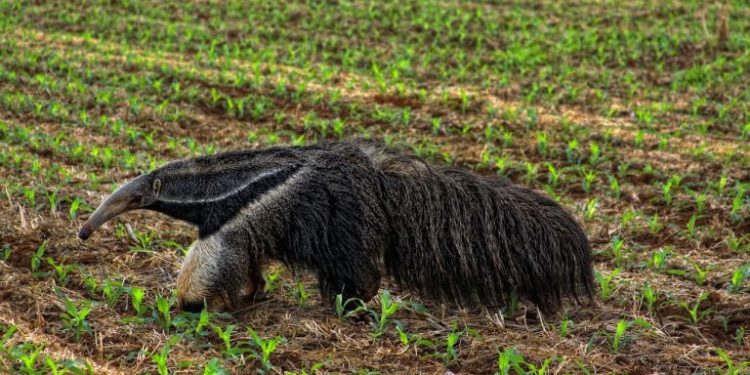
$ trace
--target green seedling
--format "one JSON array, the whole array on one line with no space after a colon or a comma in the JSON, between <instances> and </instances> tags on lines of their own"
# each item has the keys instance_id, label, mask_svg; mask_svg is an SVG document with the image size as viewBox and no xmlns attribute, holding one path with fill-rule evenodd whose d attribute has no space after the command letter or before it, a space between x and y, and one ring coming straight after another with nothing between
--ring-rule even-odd
<instances>
[{"instance_id":1,"label":"green seedling","mask_svg":"<svg viewBox=\"0 0 750 375\"><path fill-rule=\"evenodd\" d=\"M145 295L145 291L141 288L136 287L132 287L129 292L131 297L131 302L134 309L138 317L142 316L145 311L145 308L143 304L143 300Z\"/></svg>"},{"instance_id":2,"label":"green seedling","mask_svg":"<svg viewBox=\"0 0 750 375\"><path fill-rule=\"evenodd\" d=\"M390 317L398 311L401 306L401 304L392 300L391 296L389 291L385 290L381 295L380 300L380 305L381 309L379 314L375 313L375 311L371 310L370 311L376 323L376 329L373 335L375 337L379 337L383 334Z\"/></svg>"},{"instance_id":3,"label":"green seedling","mask_svg":"<svg viewBox=\"0 0 750 375\"><path fill-rule=\"evenodd\" d=\"M616 326L612 341L612 347L611 347L614 352L618 352L626 345L629 340L626 334L629 329L634 325L640 326L644 328L649 328L651 327L649 323L642 319L639 319L628 321L621 319Z\"/></svg>"},{"instance_id":4,"label":"green seedling","mask_svg":"<svg viewBox=\"0 0 750 375\"><path fill-rule=\"evenodd\" d=\"M661 232L662 228L663 230L664 225L660 223L658 213L654 213L654 215L649 219L648 223L648 227L649 231L652 235L656 235Z\"/></svg>"},{"instance_id":5,"label":"green seedling","mask_svg":"<svg viewBox=\"0 0 750 375\"><path fill-rule=\"evenodd\" d=\"M280 271L276 270L272 272L270 272L265 274L265 284L264 291L265 293L269 293L276 289L277 288L279 283Z\"/></svg>"},{"instance_id":6,"label":"green seedling","mask_svg":"<svg viewBox=\"0 0 750 375\"><path fill-rule=\"evenodd\" d=\"M36 364L39 357L39 355L44 348L44 345L35 346L29 343L25 343L20 349L16 351L13 356L19 359L22 365L21 369L24 373L29 374L37 374L39 373L36 368ZM31 347L27 349L27 345ZM26 350L28 349L34 349L32 350Z\"/></svg>"},{"instance_id":7,"label":"green seedling","mask_svg":"<svg viewBox=\"0 0 750 375\"><path fill-rule=\"evenodd\" d=\"M647 281L642 288L641 293L642 298L646 303L648 311L653 311L654 306L657 300L657 294Z\"/></svg>"},{"instance_id":8,"label":"green seedling","mask_svg":"<svg viewBox=\"0 0 750 375\"><path fill-rule=\"evenodd\" d=\"M624 239L620 238L619 236L615 236L612 240L611 247L611 252L616 264L619 268L622 265L623 255Z\"/></svg>"},{"instance_id":9,"label":"green seedling","mask_svg":"<svg viewBox=\"0 0 750 375\"><path fill-rule=\"evenodd\" d=\"M692 262L692 266L694 271L693 276L694 280L697 285L702 286L706 282L710 269L710 265L703 269L698 263Z\"/></svg>"},{"instance_id":10,"label":"green seedling","mask_svg":"<svg viewBox=\"0 0 750 375\"><path fill-rule=\"evenodd\" d=\"M734 293L741 291L744 285L745 280L750 276L750 262L740 267L733 272L730 281L730 291Z\"/></svg>"},{"instance_id":11,"label":"green seedling","mask_svg":"<svg viewBox=\"0 0 750 375\"><path fill-rule=\"evenodd\" d=\"M719 348L715 348L714 350L719 357L723 360L726 366L726 370L719 370L717 373L728 375L737 375L746 374L749 369L750 371L750 362L748 361L742 362L736 365L727 352Z\"/></svg>"},{"instance_id":12,"label":"green seedling","mask_svg":"<svg viewBox=\"0 0 750 375\"><path fill-rule=\"evenodd\" d=\"M124 285L124 281L122 280L119 281L111 279L107 279L102 286L101 291L107 302L109 306L113 306L118 303L122 295L125 290Z\"/></svg>"},{"instance_id":13,"label":"green seedling","mask_svg":"<svg viewBox=\"0 0 750 375\"><path fill-rule=\"evenodd\" d=\"M745 332L745 327L740 327L736 329L735 334L735 341L736 345L741 346L745 345L744 344Z\"/></svg>"},{"instance_id":14,"label":"green seedling","mask_svg":"<svg viewBox=\"0 0 750 375\"><path fill-rule=\"evenodd\" d=\"M156 297L156 303L155 301L156 308L153 314L156 320L160 323L162 328L165 332L169 332L173 324L172 320L171 309L175 302L175 298L176 297L172 296L168 298L161 295L162 294L157 294Z\"/></svg>"},{"instance_id":15,"label":"green seedling","mask_svg":"<svg viewBox=\"0 0 750 375\"><path fill-rule=\"evenodd\" d=\"M13 324L4 325L6 324L0 324L0 329L3 333L1 337L0 338L0 348L3 348L8 342L15 334L18 330L17 326Z\"/></svg>"},{"instance_id":16,"label":"green seedling","mask_svg":"<svg viewBox=\"0 0 750 375\"><path fill-rule=\"evenodd\" d=\"M55 271L56 279L60 284L64 286L68 284L69 280L69 276L70 272L76 269L76 266L72 265L56 264L53 258L47 256L47 262L53 269Z\"/></svg>"},{"instance_id":17,"label":"green seedling","mask_svg":"<svg viewBox=\"0 0 750 375\"><path fill-rule=\"evenodd\" d=\"M688 234L689 238L695 238L697 229L696 230L696 225L697 215L693 214L686 225L686 230Z\"/></svg>"},{"instance_id":18,"label":"green seedling","mask_svg":"<svg viewBox=\"0 0 750 375\"><path fill-rule=\"evenodd\" d=\"M599 294L602 301L607 301L611 298L613 293L616 286L613 281L616 276L620 274L620 269L616 268L606 276L599 272L595 272L595 277L599 285Z\"/></svg>"},{"instance_id":19,"label":"green seedling","mask_svg":"<svg viewBox=\"0 0 750 375\"><path fill-rule=\"evenodd\" d=\"M158 373L161 375L169 375L168 364L168 355L171 350L171 346L175 344L179 340L179 336L173 336L162 348L160 352L154 352L151 354L151 358L157 366Z\"/></svg>"},{"instance_id":20,"label":"green seedling","mask_svg":"<svg viewBox=\"0 0 750 375\"><path fill-rule=\"evenodd\" d=\"M734 232L730 232L729 236L725 240L727 245L732 252L742 253L750 251L750 234L741 237L737 237Z\"/></svg>"},{"instance_id":21,"label":"green seedling","mask_svg":"<svg viewBox=\"0 0 750 375\"><path fill-rule=\"evenodd\" d=\"M596 214L598 208L599 202L597 198L592 198L587 201L584 211L584 215L587 220L592 220Z\"/></svg>"},{"instance_id":22,"label":"green seedling","mask_svg":"<svg viewBox=\"0 0 750 375\"><path fill-rule=\"evenodd\" d=\"M663 272L666 267L668 259L672 253L670 247L665 247L667 248L660 249L654 252L648 262L649 267L653 269L656 272Z\"/></svg>"},{"instance_id":23,"label":"green seedling","mask_svg":"<svg viewBox=\"0 0 750 375\"><path fill-rule=\"evenodd\" d=\"M711 314L714 311L710 308L701 311L701 306L704 301L709 297L708 293L702 292L696 301L691 305L685 302L679 302L679 306L685 309L688 313L687 321L693 325L696 326L707 316Z\"/></svg>"},{"instance_id":24,"label":"green seedling","mask_svg":"<svg viewBox=\"0 0 750 375\"><path fill-rule=\"evenodd\" d=\"M541 156L547 156L548 150L548 136L546 132L537 132L536 135L537 148Z\"/></svg>"},{"instance_id":25,"label":"green seedling","mask_svg":"<svg viewBox=\"0 0 750 375\"><path fill-rule=\"evenodd\" d=\"M3 246L1 251L0 249L0 261L6 261L11 258L10 257L12 253L11 246L7 244Z\"/></svg>"},{"instance_id":26,"label":"green seedling","mask_svg":"<svg viewBox=\"0 0 750 375\"><path fill-rule=\"evenodd\" d=\"M32 256L31 261L31 269L32 273L36 276L43 276L46 274L38 273L42 260L42 258L47 248L48 241L46 240L39 245Z\"/></svg>"},{"instance_id":27,"label":"green seedling","mask_svg":"<svg viewBox=\"0 0 750 375\"><path fill-rule=\"evenodd\" d=\"M466 330L458 331L454 323L454 326L451 332L446 339L444 349L445 347L445 352L441 354L441 356L446 366L452 364L456 362L458 358L457 343L458 345L462 337L466 332Z\"/></svg>"},{"instance_id":28,"label":"green seedling","mask_svg":"<svg viewBox=\"0 0 750 375\"><path fill-rule=\"evenodd\" d=\"M562 175L560 171L555 168L551 163L547 163L548 173L548 180L549 184L553 187L557 186L560 180Z\"/></svg>"},{"instance_id":29,"label":"green seedling","mask_svg":"<svg viewBox=\"0 0 750 375\"><path fill-rule=\"evenodd\" d=\"M360 299L356 298L350 298L345 301L344 302L343 297L341 294L337 294L335 298L334 304L334 308L336 316L340 319L344 320L354 316L359 316L363 312L369 312L365 302Z\"/></svg>"},{"instance_id":30,"label":"green seedling","mask_svg":"<svg viewBox=\"0 0 750 375\"><path fill-rule=\"evenodd\" d=\"M202 375L230 375L230 372L221 366L221 361L216 358L212 358L204 364L204 369Z\"/></svg>"},{"instance_id":31,"label":"green seedling","mask_svg":"<svg viewBox=\"0 0 750 375\"><path fill-rule=\"evenodd\" d=\"M79 343L81 334L85 331L91 335L91 326L87 319L87 318L91 311L91 301L86 301L82 303L80 308L71 300L66 297L64 301L66 309L62 316L63 320L63 324L66 329L73 332L75 341Z\"/></svg>"},{"instance_id":32,"label":"green seedling","mask_svg":"<svg viewBox=\"0 0 750 375\"><path fill-rule=\"evenodd\" d=\"M135 244L130 247L130 251L138 253L138 252L145 253L152 253L155 245L155 240L156 233L153 231L139 231L133 230L132 232L135 238Z\"/></svg>"},{"instance_id":33,"label":"green seedling","mask_svg":"<svg viewBox=\"0 0 750 375\"><path fill-rule=\"evenodd\" d=\"M204 328L211 324L210 320L211 316L207 309L203 307L200 314L194 330L194 334L198 336L204 336Z\"/></svg>"},{"instance_id":34,"label":"green seedling","mask_svg":"<svg viewBox=\"0 0 750 375\"><path fill-rule=\"evenodd\" d=\"M574 324L575 323L571 320L567 318L563 318L560 322L559 331L560 336L563 337L567 337L569 333L571 328Z\"/></svg>"},{"instance_id":35,"label":"green seedling","mask_svg":"<svg viewBox=\"0 0 750 375\"><path fill-rule=\"evenodd\" d=\"M517 352L515 348L507 348L498 354L498 359L497 363L498 367L498 375L507 375L511 374L511 370L515 371L515 372L520 374L524 374L527 372L521 367L525 362L525 358L521 354Z\"/></svg>"},{"instance_id":36,"label":"green seedling","mask_svg":"<svg viewBox=\"0 0 750 375\"><path fill-rule=\"evenodd\" d=\"M218 336L222 341L224 345L224 349L223 352L224 356L228 358L237 356L242 354L246 352L243 348L232 346L231 337L232 333L237 326L233 324L229 324L231 325L227 325L225 329L222 329L221 326L215 325L213 327Z\"/></svg>"},{"instance_id":37,"label":"green seedling","mask_svg":"<svg viewBox=\"0 0 750 375\"><path fill-rule=\"evenodd\" d=\"M590 170L583 171L583 175L584 179L583 182L583 189L586 193L590 193L592 189L593 184L595 181L597 176L595 171L590 169Z\"/></svg>"},{"instance_id":38,"label":"green seedling","mask_svg":"<svg viewBox=\"0 0 750 375\"><path fill-rule=\"evenodd\" d=\"M78 213L81 208L82 200L77 197L71 202L69 210L69 217L71 221L76 221L77 217L78 217Z\"/></svg>"},{"instance_id":39,"label":"green seedling","mask_svg":"<svg viewBox=\"0 0 750 375\"><path fill-rule=\"evenodd\" d=\"M609 184L610 188L610 192L613 197L617 199L620 199L621 195L621 191L619 182L615 176L608 176Z\"/></svg>"},{"instance_id":40,"label":"green seedling","mask_svg":"<svg viewBox=\"0 0 750 375\"><path fill-rule=\"evenodd\" d=\"M297 282L294 290L294 294L293 295L295 300L299 306L303 306L306 302L309 297L310 297L310 293L306 290L305 285L301 282Z\"/></svg>"},{"instance_id":41,"label":"green seedling","mask_svg":"<svg viewBox=\"0 0 750 375\"><path fill-rule=\"evenodd\" d=\"M259 360L261 364L261 369L257 372L262 373L266 373L273 369L270 359L271 355L275 352L279 343L286 342L284 338L279 336L269 339L264 339L259 336L255 330L248 326L247 331L251 338L251 343L260 351L253 350L251 352L255 358Z\"/></svg>"}]
</instances>

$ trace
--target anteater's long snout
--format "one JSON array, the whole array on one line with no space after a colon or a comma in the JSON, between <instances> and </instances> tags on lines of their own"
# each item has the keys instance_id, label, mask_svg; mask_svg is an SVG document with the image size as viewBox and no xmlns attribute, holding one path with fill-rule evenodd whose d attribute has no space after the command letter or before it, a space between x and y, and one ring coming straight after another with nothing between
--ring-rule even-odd
<instances>
[{"instance_id":1,"label":"anteater's long snout","mask_svg":"<svg viewBox=\"0 0 750 375\"><path fill-rule=\"evenodd\" d=\"M137 179L123 186L103 201L103 202L94 212L83 225L78 233L78 237L82 240L86 240L95 231L101 226L118 215L136 208L133 203L140 200L140 196L142 188L140 181Z\"/></svg>"}]
</instances>

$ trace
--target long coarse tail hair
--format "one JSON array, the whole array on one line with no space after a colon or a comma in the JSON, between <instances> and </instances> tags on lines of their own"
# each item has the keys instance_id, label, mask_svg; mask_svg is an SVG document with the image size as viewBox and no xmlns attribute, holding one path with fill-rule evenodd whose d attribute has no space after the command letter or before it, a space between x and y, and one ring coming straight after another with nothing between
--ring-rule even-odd
<instances>
[{"instance_id":1,"label":"long coarse tail hair","mask_svg":"<svg viewBox=\"0 0 750 375\"><path fill-rule=\"evenodd\" d=\"M399 155L383 149L370 149L370 156L383 175L383 193L389 225L388 245L382 259L386 270L400 285L437 300L469 307L480 306L508 306L514 295L534 302L543 312L555 311L567 296L577 301L590 300L595 290L590 245L583 230L571 215L555 202L541 194L494 176L481 176L460 168L430 166L418 158Z\"/></svg>"}]
</instances>

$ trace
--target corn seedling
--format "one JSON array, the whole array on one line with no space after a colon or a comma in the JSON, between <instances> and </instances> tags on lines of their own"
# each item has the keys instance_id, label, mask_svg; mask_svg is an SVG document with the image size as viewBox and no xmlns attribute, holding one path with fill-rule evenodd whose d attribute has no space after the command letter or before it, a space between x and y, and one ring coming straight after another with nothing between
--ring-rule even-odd
<instances>
[{"instance_id":1,"label":"corn seedling","mask_svg":"<svg viewBox=\"0 0 750 375\"><path fill-rule=\"evenodd\" d=\"M169 332L173 324L172 322L171 307L174 305L175 301L174 295L168 298L161 295L157 293L155 305L156 309L153 313L155 320L159 322L162 328L165 332Z\"/></svg>"},{"instance_id":2,"label":"corn seedling","mask_svg":"<svg viewBox=\"0 0 750 375\"><path fill-rule=\"evenodd\" d=\"M733 272L730 281L730 291L734 293L741 291L747 278L750 277L750 262L740 267Z\"/></svg>"},{"instance_id":3,"label":"corn seedling","mask_svg":"<svg viewBox=\"0 0 750 375\"><path fill-rule=\"evenodd\" d=\"M145 295L145 291L141 288L136 287L132 287L129 292L131 297L131 303L138 317L142 316L144 312L145 308L143 304L143 299Z\"/></svg>"},{"instance_id":4,"label":"corn seedling","mask_svg":"<svg viewBox=\"0 0 750 375\"><path fill-rule=\"evenodd\" d=\"M444 353L436 353L436 356L442 358L446 366L452 364L456 362L458 358L457 344L460 344L461 339L467 332L464 330L458 331L456 323L454 322L451 333L447 337L445 341L444 349Z\"/></svg>"},{"instance_id":5,"label":"corn seedling","mask_svg":"<svg viewBox=\"0 0 750 375\"><path fill-rule=\"evenodd\" d=\"M86 301L82 303L80 308L71 300L66 297L64 301L66 309L62 316L65 329L73 332L76 343L80 341L80 336L84 331L91 334L91 328L87 318L91 311L91 301Z\"/></svg>"},{"instance_id":6,"label":"corn seedling","mask_svg":"<svg viewBox=\"0 0 750 375\"><path fill-rule=\"evenodd\" d=\"M566 317L564 317L560 322L559 329L559 333L561 337L567 337L569 333L571 328L574 324L574 322Z\"/></svg>"},{"instance_id":7,"label":"corn seedling","mask_svg":"<svg viewBox=\"0 0 750 375\"><path fill-rule=\"evenodd\" d=\"M264 275L265 281L264 293L269 293L276 289L278 286L279 281L280 273L277 269L275 271L267 273Z\"/></svg>"},{"instance_id":8,"label":"corn seedling","mask_svg":"<svg viewBox=\"0 0 750 375\"><path fill-rule=\"evenodd\" d=\"M222 342L224 346L223 355L228 358L237 356L242 354L247 351L237 346L238 347L233 346L231 340L231 336L237 325L231 324L226 326L223 330L222 327L218 325L213 326L215 332Z\"/></svg>"},{"instance_id":9,"label":"corn seedling","mask_svg":"<svg viewBox=\"0 0 750 375\"><path fill-rule=\"evenodd\" d=\"M362 312L370 312L366 305L365 302L360 299L356 298L350 298L345 301L344 302L343 297L341 294L337 294L335 298L334 304L334 308L336 316L340 319L344 320L354 316L358 316Z\"/></svg>"},{"instance_id":10,"label":"corn seedling","mask_svg":"<svg viewBox=\"0 0 750 375\"><path fill-rule=\"evenodd\" d=\"M649 220L647 224L648 226L649 231L652 235L656 235L661 232L662 228L663 230L664 225L660 223L658 214L654 212L654 214Z\"/></svg>"},{"instance_id":11,"label":"corn seedling","mask_svg":"<svg viewBox=\"0 0 750 375\"><path fill-rule=\"evenodd\" d=\"M202 375L230 375L230 372L221 366L221 361L216 358L212 358L204 364L203 371Z\"/></svg>"},{"instance_id":12,"label":"corn seedling","mask_svg":"<svg viewBox=\"0 0 750 375\"><path fill-rule=\"evenodd\" d=\"M401 304L392 300L391 296L389 291L385 290L381 295L380 300L380 305L381 309L379 314L372 310L370 311L376 323L376 328L373 337L379 337L383 334L390 317L398 311L401 306Z\"/></svg>"},{"instance_id":13,"label":"corn seedling","mask_svg":"<svg viewBox=\"0 0 750 375\"><path fill-rule=\"evenodd\" d=\"M171 350L171 346L175 344L179 340L179 336L173 336L162 348L160 352L153 352L150 357L157 366L158 373L161 375L168 375L169 371L167 365L169 353Z\"/></svg>"},{"instance_id":14,"label":"corn seedling","mask_svg":"<svg viewBox=\"0 0 750 375\"><path fill-rule=\"evenodd\" d=\"M103 284L101 288L102 295L104 296L109 306L113 306L117 304L125 290L124 285L124 281L121 280L119 281L111 279L107 279Z\"/></svg>"},{"instance_id":15,"label":"corn seedling","mask_svg":"<svg viewBox=\"0 0 750 375\"><path fill-rule=\"evenodd\" d=\"M69 217L71 221L76 221L77 217L78 217L78 213L81 207L82 201L80 198L77 197L71 201L69 211Z\"/></svg>"},{"instance_id":16,"label":"corn seedling","mask_svg":"<svg viewBox=\"0 0 750 375\"><path fill-rule=\"evenodd\" d=\"M53 258L47 257L48 264L52 267L55 272L56 280L63 286L67 285L69 281L69 276L70 272L77 268L74 265L56 264Z\"/></svg>"},{"instance_id":17,"label":"corn seedling","mask_svg":"<svg viewBox=\"0 0 750 375\"><path fill-rule=\"evenodd\" d=\"M657 294L648 282L644 284L641 290L641 294L642 298L646 303L647 309L652 312L657 299Z\"/></svg>"},{"instance_id":18,"label":"corn seedling","mask_svg":"<svg viewBox=\"0 0 750 375\"><path fill-rule=\"evenodd\" d=\"M270 361L270 357L276 350L278 344L285 341L284 337L277 336L270 339L264 339L259 336L256 331L252 329L252 327L248 326L247 331L251 338L251 344L260 351L253 350L251 352L255 358L259 360L261 364L261 369L259 369L259 373L266 373L272 369L273 367Z\"/></svg>"},{"instance_id":19,"label":"corn seedling","mask_svg":"<svg viewBox=\"0 0 750 375\"><path fill-rule=\"evenodd\" d=\"M650 328L650 324L643 319L639 319L628 321L621 319L618 323L615 329L612 340L612 345L611 347L614 352L619 352L630 340L626 334L629 329L634 325L640 326L644 328Z\"/></svg>"},{"instance_id":20,"label":"corn seedling","mask_svg":"<svg viewBox=\"0 0 750 375\"><path fill-rule=\"evenodd\" d=\"M687 321L691 324L696 326L707 316L712 313L712 309L701 310L701 306L704 301L708 298L708 294L706 292L702 292L696 301L691 305L685 302L679 302L679 306L686 310L688 313Z\"/></svg>"},{"instance_id":21,"label":"corn seedling","mask_svg":"<svg viewBox=\"0 0 750 375\"><path fill-rule=\"evenodd\" d=\"M611 297L614 290L616 286L613 281L616 276L620 273L620 269L616 268L606 276L599 272L595 272L595 277L598 283L599 287L599 294L602 301L608 301Z\"/></svg>"},{"instance_id":22,"label":"corn seedling","mask_svg":"<svg viewBox=\"0 0 750 375\"><path fill-rule=\"evenodd\" d=\"M498 354L498 359L497 363L499 375L510 375L512 370L520 374L527 373L521 366L525 363L525 358L521 354L517 352L515 348L507 348Z\"/></svg>"},{"instance_id":23,"label":"corn seedling","mask_svg":"<svg viewBox=\"0 0 750 375\"><path fill-rule=\"evenodd\" d=\"M697 285L702 286L706 281L711 267L710 265L703 269L698 263L692 262L692 266L694 271L693 276L694 280Z\"/></svg>"},{"instance_id":24,"label":"corn seedling","mask_svg":"<svg viewBox=\"0 0 750 375\"><path fill-rule=\"evenodd\" d=\"M46 274L38 273L42 260L42 258L47 248L48 241L46 240L39 245L32 256L31 261L31 269L32 273L36 276L44 276Z\"/></svg>"},{"instance_id":25,"label":"corn seedling","mask_svg":"<svg viewBox=\"0 0 750 375\"><path fill-rule=\"evenodd\" d=\"M310 297L310 293L306 290L304 283L300 282L297 282L294 291L293 296L295 300L299 306L303 306L306 302L309 297Z\"/></svg>"},{"instance_id":26,"label":"corn seedling","mask_svg":"<svg viewBox=\"0 0 750 375\"><path fill-rule=\"evenodd\" d=\"M3 245L2 250L0 250L0 261L7 261L10 257L12 252L11 249L10 245L6 244L7 245Z\"/></svg>"},{"instance_id":27,"label":"corn seedling","mask_svg":"<svg viewBox=\"0 0 750 375\"><path fill-rule=\"evenodd\" d=\"M746 361L740 363L736 365L727 352L719 348L715 348L714 350L719 357L723 360L726 366L726 370L718 369L716 373L727 375L737 375L746 374L749 369L750 371L750 362Z\"/></svg>"}]
</instances>

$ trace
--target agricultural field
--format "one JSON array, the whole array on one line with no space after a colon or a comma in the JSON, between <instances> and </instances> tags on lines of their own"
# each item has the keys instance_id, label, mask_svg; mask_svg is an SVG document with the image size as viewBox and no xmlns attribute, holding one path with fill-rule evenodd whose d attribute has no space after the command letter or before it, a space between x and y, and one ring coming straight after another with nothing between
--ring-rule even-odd
<instances>
[{"instance_id":1,"label":"agricultural field","mask_svg":"<svg viewBox=\"0 0 750 375\"><path fill-rule=\"evenodd\" d=\"M52 374L119 373L189 374L266 373L603 374L750 374L750 2L741 0L718 3L698 1L402 1L394 2L154 1L0 1L0 373ZM544 316L523 300L497 311L461 309L433 304L386 281L378 297L355 317L322 304L314 278L273 263L266 272L268 299L232 312L184 313L175 305L175 279L185 252L197 231L153 212L133 212L111 222L85 243L75 237L79 227L100 201L120 184L169 160L230 150L356 138L374 139L437 163L458 165L487 175L496 174L548 194L571 211L585 229L593 248L598 292L594 304L568 304L559 314Z\"/></svg>"}]
</instances>

